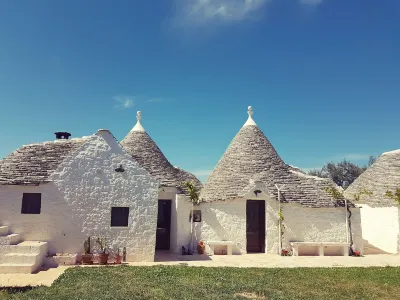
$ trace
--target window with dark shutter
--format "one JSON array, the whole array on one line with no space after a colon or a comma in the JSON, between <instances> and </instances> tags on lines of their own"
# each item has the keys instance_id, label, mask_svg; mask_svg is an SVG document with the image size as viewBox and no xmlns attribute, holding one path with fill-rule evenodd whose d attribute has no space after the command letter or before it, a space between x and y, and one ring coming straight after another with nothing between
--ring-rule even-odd
<instances>
[{"instance_id":1,"label":"window with dark shutter","mask_svg":"<svg viewBox=\"0 0 400 300\"><path fill-rule=\"evenodd\" d=\"M130 207L112 207L111 210L111 227L126 227L128 226L129 208Z\"/></svg>"},{"instance_id":2,"label":"window with dark shutter","mask_svg":"<svg viewBox=\"0 0 400 300\"><path fill-rule=\"evenodd\" d=\"M21 214L40 214L41 212L41 193L23 193L22 203L21 210Z\"/></svg>"}]
</instances>

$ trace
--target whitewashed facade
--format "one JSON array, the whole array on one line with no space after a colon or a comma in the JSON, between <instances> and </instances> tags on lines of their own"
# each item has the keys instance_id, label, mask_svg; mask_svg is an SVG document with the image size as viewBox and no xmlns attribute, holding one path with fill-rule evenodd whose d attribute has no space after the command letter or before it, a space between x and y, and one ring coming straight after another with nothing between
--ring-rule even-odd
<instances>
[{"instance_id":1,"label":"whitewashed facade","mask_svg":"<svg viewBox=\"0 0 400 300\"><path fill-rule=\"evenodd\" d=\"M396 190L400 188L400 150L389 151L384 153L346 189L345 196L350 199L359 198L355 203L360 207L363 244L366 254L392 253L391 254L399 253L400 249L400 217L399 208L396 202L387 196L387 192L395 193Z\"/></svg>"},{"instance_id":2,"label":"whitewashed facade","mask_svg":"<svg viewBox=\"0 0 400 300\"><path fill-rule=\"evenodd\" d=\"M78 253L82 252L84 239L89 236L96 237L103 236L107 238L109 248L113 249L127 247L127 261L154 261L155 235L157 215L158 182L130 156L126 153L108 130L99 130L97 134L84 138L76 149L61 159L56 169L51 171L48 178L38 179L33 185L24 184L11 181L3 181L0 187L0 221L3 225L7 225L12 233L20 234L21 240L46 241L49 245L49 252ZM21 214L22 197L24 193L41 193L41 208L39 214ZM111 212L113 207L129 207L128 223L126 227L111 227ZM10 173L12 168L16 168L23 162L6 158L1 165L2 173ZM49 143L44 147L50 152L54 148L52 144L56 144L60 147L75 142L71 140L57 140ZM115 172L119 166L123 166L124 172ZM45 160L49 157L44 153L40 154ZM33 149L43 149L32 144Z\"/></svg>"}]
</instances>

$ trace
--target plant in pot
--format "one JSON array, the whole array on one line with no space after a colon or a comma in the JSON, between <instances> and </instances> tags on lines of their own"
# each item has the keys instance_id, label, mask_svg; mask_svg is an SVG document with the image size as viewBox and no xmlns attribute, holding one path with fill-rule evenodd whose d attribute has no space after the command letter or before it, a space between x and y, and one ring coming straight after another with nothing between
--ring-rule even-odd
<instances>
[{"instance_id":1,"label":"plant in pot","mask_svg":"<svg viewBox=\"0 0 400 300\"><path fill-rule=\"evenodd\" d=\"M203 241L199 241L197 249L199 254L204 254L205 252L205 242Z\"/></svg>"},{"instance_id":2,"label":"plant in pot","mask_svg":"<svg viewBox=\"0 0 400 300\"><path fill-rule=\"evenodd\" d=\"M109 255L110 254L106 253L107 249L107 243L105 237L98 237L96 241L96 242L99 246L101 251L98 256L99 262L99 264L104 265L106 265L108 260Z\"/></svg>"},{"instance_id":3,"label":"plant in pot","mask_svg":"<svg viewBox=\"0 0 400 300\"><path fill-rule=\"evenodd\" d=\"M92 256L91 252L90 237L90 235L84 242L84 254L80 255L82 256L82 263L85 264L93 264Z\"/></svg>"},{"instance_id":4,"label":"plant in pot","mask_svg":"<svg viewBox=\"0 0 400 300\"><path fill-rule=\"evenodd\" d=\"M116 264L120 264L122 263L122 259L123 257L120 253L120 248L117 248L117 251L115 257L115 262Z\"/></svg>"}]
</instances>

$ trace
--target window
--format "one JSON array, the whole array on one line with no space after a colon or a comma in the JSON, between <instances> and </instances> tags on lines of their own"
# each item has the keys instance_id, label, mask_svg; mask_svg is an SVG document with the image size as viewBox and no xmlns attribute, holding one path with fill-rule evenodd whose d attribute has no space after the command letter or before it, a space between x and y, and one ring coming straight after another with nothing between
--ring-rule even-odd
<instances>
[{"instance_id":1,"label":"window","mask_svg":"<svg viewBox=\"0 0 400 300\"><path fill-rule=\"evenodd\" d=\"M129 208L130 207L112 207L111 210L111 227L126 227L128 226Z\"/></svg>"},{"instance_id":2,"label":"window","mask_svg":"<svg viewBox=\"0 0 400 300\"><path fill-rule=\"evenodd\" d=\"M21 214L40 214L41 212L41 194L39 193L23 193L22 203L21 210Z\"/></svg>"},{"instance_id":3,"label":"window","mask_svg":"<svg viewBox=\"0 0 400 300\"><path fill-rule=\"evenodd\" d=\"M193 210L193 222L201 222L201 210ZM192 214L192 210L190 213L189 221L191 222Z\"/></svg>"}]
</instances>

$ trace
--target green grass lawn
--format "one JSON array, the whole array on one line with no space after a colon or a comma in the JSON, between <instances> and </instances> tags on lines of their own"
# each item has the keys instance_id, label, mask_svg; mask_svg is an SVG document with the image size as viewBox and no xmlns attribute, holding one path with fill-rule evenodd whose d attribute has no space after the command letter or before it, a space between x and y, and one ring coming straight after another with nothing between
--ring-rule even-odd
<instances>
[{"instance_id":1,"label":"green grass lawn","mask_svg":"<svg viewBox=\"0 0 400 300\"><path fill-rule=\"evenodd\" d=\"M102 267L84 268L78 267L69 269L50 287L39 287L22 291L10 290L0 290L0 300L11 299L157 299L303 299L400 299L400 268L307 268L285 269L235 268L213 268L173 266L138 267L119 266L115 267Z\"/></svg>"}]
</instances>

